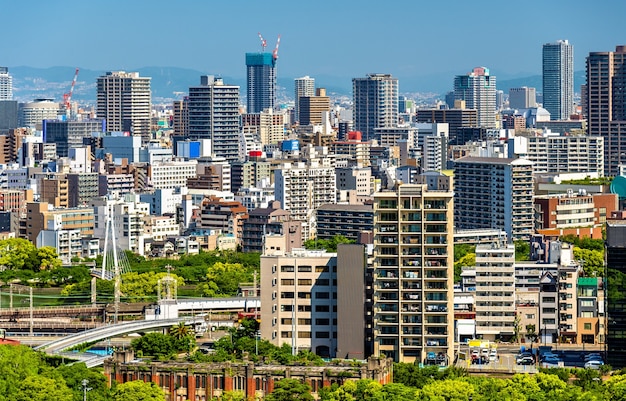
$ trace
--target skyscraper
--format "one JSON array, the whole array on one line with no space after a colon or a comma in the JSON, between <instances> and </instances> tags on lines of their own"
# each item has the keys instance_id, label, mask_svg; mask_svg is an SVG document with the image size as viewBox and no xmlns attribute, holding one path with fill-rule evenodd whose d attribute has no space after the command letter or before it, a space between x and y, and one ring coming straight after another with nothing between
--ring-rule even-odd
<instances>
[{"instance_id":1,"label":"skyscraper","mask_svg":"<svg viewBox=\"0 0 626 401\"><path fill-rule=\"evenodd\" d=\"M615 52L591 52L586 61L586 76L587 80L586 91L585 113L588 121L588 135L602 135L605 139L605 175L614 176L618 174L618 165L626 161L626 46L616 46Z\"/></svg>"},{"instance_id":2,"label":"skyscraper","mask_svg":"<svg viewBox=\"0 0 626 401\"><path fill-rule=\"evenodd\" d=\"M543 106L550 114L551 120L568 120L573 110L573 98L574 92L573 85L573 46L566 40L559 40L553 43L547 43L543 45Z\"/></svg>"},{"instance_id":3,"label":"skyscraper","mask_svg":"<svg viewBox=\"0 0 626 401\"><path fill-rule=\"evenodd\" d=\"M464 100L467 108L477 110L479 126L486 128L496 128L496 77L491 75L489 69L484 67L475 67L473 71L465 75L459 75L454 78L454 94L455 100Z\"/></svg>"},{"instance_id":4,"label":"skyscraper","mask_svg":"<svg viewBox=\"0 0 626 401\"><path fill-rule=\"evenodd\" d=\"M374 355L383 354L397 362L440 364L452 364L454 351L453 264L453 194L451 188L451 179L447 177L447 184L400 185L394 190L374 193Z\"/></svg>"},{"instance_id":5,"label":"skyscraper","mask_svg":"<svg viewBox=\"0 0 626 401\"><path fill-rule=\"evenodd\" d=\"M225 85L222 79L211 76L201 76L201 86L189 87L188 115L189 139L211 139L212 153L216 156L224 157L228 161L236 161L239 157L239 86Z\"/></svg>"},{"instance_id":6,"label":"skyscraper","mask_svg":"<svg viewBox=\"0 0 626 401\"><path fill-rule=\"evenodd\" d=\"M300 122L300 112L299 102L301 97L309 97L314 96L315 92L315 80L307 76L299 78L294 79L294 99L295 97L294 113L295 121Z\"/></svg>"},{"instance_id":7,"label":"skyscraper","mask_svg":"<svg viewBox=\"0 0 626 401\"><path fill-rule=\"evenodd\" d=\"M267 108L274 109L276 105L276 64L277 58L273 53L265 52L257 53L246 53L247 79L247 113L258 113Z\"/></svg>"},{"instance_id":8,"label":"skyscraper","mask_svg":"<svg viewBox=\"0 0 626 401\"><path fill-rule=\"evenodd\" d=\"M150 83L151 77L140 77L138 72L115 71L117 72L108 72L103 76L97 77L97 117L106 119L107 130L114 132L124 131L142 137L142 142L148 142L151 138L151 94Z\"/></svg>"},{"instance_id":9,"label":"skyscraper","mask_svg":"<svg viewBox=\"0 0 626 401\"><path fill-rule=\"evenodd\" d=\"M8 67L0 67L0 100L12 100L13 96L12 91L12 76L8 72Z\"/></svg>"},{"instance_id":10,"label":"skyscraper","mask_svg":"<svg viewBox=\"0 0 626 401\"><path fill-rule=\"evenodd\" d=\"M398 126L398 79L389 74L369 74L364 78L353 78L353 106L354 130L362 132L364 141L374 138L374 128L385 128Z\"/></svg>"}]
</instances>

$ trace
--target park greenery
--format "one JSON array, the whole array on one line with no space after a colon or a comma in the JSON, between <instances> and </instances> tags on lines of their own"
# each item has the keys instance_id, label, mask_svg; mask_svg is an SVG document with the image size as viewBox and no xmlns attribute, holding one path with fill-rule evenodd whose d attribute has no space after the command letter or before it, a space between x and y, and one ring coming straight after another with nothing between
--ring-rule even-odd
<instances>
[{"instance_id":1,"label":"park greenery","mask_svg":"<svg viewBox=\"0 0 626 401\"><path fill-rule=\"evenodd\" d=\"M340 235L336 235L330 239L313 239L305 241L304 246L306 249L315 250L325 250L328 252L337 252L337 246L340 244L351 244L355 243L355 241L344 236Z\"/></svg>"}]
</instances>

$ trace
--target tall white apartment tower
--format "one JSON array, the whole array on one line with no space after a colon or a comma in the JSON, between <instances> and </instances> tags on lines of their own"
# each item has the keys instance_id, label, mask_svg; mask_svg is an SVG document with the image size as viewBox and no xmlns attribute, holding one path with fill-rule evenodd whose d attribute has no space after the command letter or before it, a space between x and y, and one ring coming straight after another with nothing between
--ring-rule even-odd
<instances>
[{"instance_id":1,"label":"tall white apartment tower","mask_svg":"<svg viewBox=\"0 0 626 401\"><path fill-rule=\"evenodd\" d=\"M8 67L0 67L0 100L13 100L12 87L12 76L8 72Z\"/></svg>"},{"instance_id":2,"label":"tall white apartment tower","mask_svg":"<svg viewBox=\"0 0 626 401\"><path fill-rule=\"evenodd\" d=\"M114 72L108 72L103 76L97 77L97 117L106 119L106 130L113 132L129 132L133 135L138 135L142 137L142 142L147 143L151 138L151 92L150 77L140 77L138 72L131 72L118 71Z\"/></svg>"},{"instance_id":3,"label":"tall white apartment tower","mask_svg":"<svg viewBox=\"0 0 626 401\"><path fill-rule=\"evenodd\" d=\"M566 40L559 40L552 43L547 43L543 45L543 106L550 114L551 120L568 120L573 110L574 83L573 73L573 46Z\"/></svg>"},{"instance_id":4,"label":"tall white apartment tower","mask_svg":"<svg viewBox=\"0 0 626 401\"><path fill-rule=\"evenodd\" d=\"M294 96L295 100L294 115L295 121L300 121L299 114L299 102L301 97L311 97L315 96L315 79L308 76L305 76L300 78L296 78L294 81Z\"/></svg>"},{"instance_id":5,"label":"tall white apartment tower","mask_svg":"<svg viewBox=\"0 0 626 401\"><path fill-rule=\"evenodd\" d=\"M479 126L486 128L496 128L496 77L490 74L489 69L484 67L475 67L473 71L465 75L459 75L454 78L454 94L455 100L464 100L466 104L466 108L477 110L478 120Z\"/></svg>"},{"instance_id":6,"label":"tall white apartment tower","mask_svg":"<svg viewBox=\"0 0 626 401\"><path fill-rule=\"evenodd\" d=\"M476 305L476 334L487 340L494 341L502 336L511 338L515 333L515 319L516 315L515 294L515 247L511 244L506 244L503 240L489 244L479 244L476 248L476 291L475 295Z\"/></svg>"},{"instance_id":7,"label":"tall white apartment tower","mask_svg":"<svg viewBox=\"0 0 626 401\"><path fill-rule=\"evenodd\" d=\"M449 364L453 362L454 336L453 288L453 196L450 178L436 182L422 185L402 184L392 191L376 192L374 196L374 355L383 354L399 362L434 364Z\"/></svg>"}]
</instances>

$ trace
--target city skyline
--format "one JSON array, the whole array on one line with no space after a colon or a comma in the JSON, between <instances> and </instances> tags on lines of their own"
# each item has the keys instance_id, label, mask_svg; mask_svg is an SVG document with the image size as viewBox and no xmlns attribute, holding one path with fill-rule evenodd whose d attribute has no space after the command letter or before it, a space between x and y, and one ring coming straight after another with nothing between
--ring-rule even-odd
<instances>
[{"instance_id":1,"label":"city skyline","mask_svg":"<svg viewBox=\"0 0 626 401\"><path fill-rule=\"evenodd\" d=\"M101 3L70 2L62 11L54 4L42 4L26 9L23 3L12 3L3 6L4 15L9 15L0 30L7 39L24 30L23 16L28 16L27 33L20 36L19 47L7 40L0 45L0 65L41 67L76 65L84 68L129 71L145 66L170 66L191 68L225 76L245 76L244 54L262 49L257 33L262 32L270 51L274 47L278 34L282 37L279 52L278 75L284 77L312 76L317 78L327 75L350 78L370 73L391 73L403 82L416 77L427 77L452 83L453 76L465 73L478 64L485 66L501 79L541 73L541 44L567 38L576 48L575 70L584 70L584 58L590 51L611 51L620 35L618 17L626 8L625 4L615 4L612 13L606 15L595 9L581 11L582 1L541 3L541 7L516 8L514 18L491 19L478 27L494 33L470 41L453 27L467 25L465 20L483 21L490 15L507 15L505 6L492 1L477 6L461 3L453 6L433 4L409 4L394 8L369 7L367 3L317 3L315 8L305 9L280 1L271 4L245 4L245 13L241 13L242 3L237 1L223 5L218 16L209 5L192 1L174 8L161 1L148 3L123 3L113 0L104 9ZM94 30L90 14L107 20L106 29ZM142 15L132 20L115 18L117 8L123 9L126 15ZM392 24L367 22L381 20L396 21ZM556 17L569 23L555 25ZM356 24L342 21L363 21Z\"/></svg>"}]
</instances>

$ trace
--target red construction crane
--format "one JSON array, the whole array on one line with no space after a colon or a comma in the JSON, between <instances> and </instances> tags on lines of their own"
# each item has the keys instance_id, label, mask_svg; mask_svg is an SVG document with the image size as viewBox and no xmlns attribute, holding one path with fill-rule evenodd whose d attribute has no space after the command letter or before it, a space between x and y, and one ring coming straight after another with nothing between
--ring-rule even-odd
<instances>
[{"instance_id":1,"label":"red construction crane","mask_svg":"<svg viewBox=\"0 0 626 401\"><path fill-rule=\"evenodd\" d=\"M73 80L71 84L71 87L69 92L64 94L63 97L63 101L67 110L71 110L71 100L79 72L79 68L76 68L75 73Z\"/></svg>"},{"instance_id":2,"label":"red construction crane","mask_svg":"<svg viewBox=\"0 0 626 401\"><path fill-rule=\"evenodd\" d=\"M279 35L278 34L277 42L275 48L272 53L274 61L275 60L277 60L278 56L278 52L280 41L281 36Z\"/></svg>"},{"instance_id":3,"label":"red construction crane","mask_svg":"<svg viewBox=\"0 0 626 401\"><path fill-rule=\"evenodd\" d=\"M262 52L266 52L265 51L267 44L266 40L265 40L260 32L259 31L258 35L261 41L262 51Z\"/></svg>"}]
</instances>

